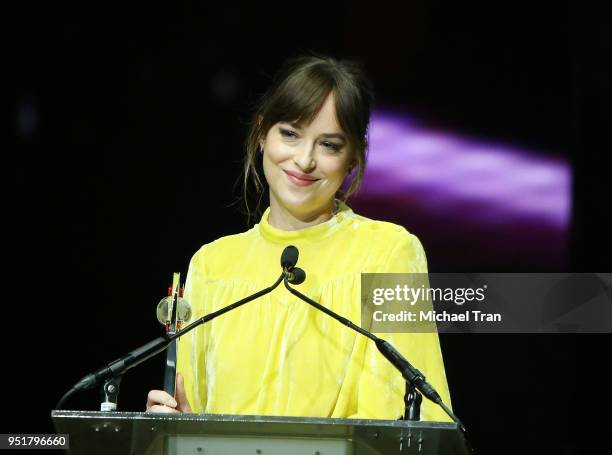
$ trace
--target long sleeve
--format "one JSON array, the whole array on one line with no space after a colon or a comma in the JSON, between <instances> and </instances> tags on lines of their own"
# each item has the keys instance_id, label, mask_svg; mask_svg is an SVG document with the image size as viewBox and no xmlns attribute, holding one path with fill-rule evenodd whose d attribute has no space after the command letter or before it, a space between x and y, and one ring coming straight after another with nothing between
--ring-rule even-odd
<instances>
[{"instance_id":1,"label":"long sleeve","mask_svg":"<svg viewBox=\"0 0 612 455\"><path fill-rule=\"evenodd\" d=\"M405 392L405 382L401 375L380 353L370 340L364 340L367 344L365 348L364 367L359 382L357 414L350 416L356 418L373 418L396 419L404 413L403 399ZM440 394L444 402L450 407L450 398L439 341L437 332L431 333L377 333L377 335L391 343L414 366L422 372L426 378ZM402 228L397 227L401 234L387 259L377 272L382 273L427 273L426 257L420 241ZM424 398L421 407L421 421L450 421L443 410L437 405Z\"/></svg>"}]
</instances>

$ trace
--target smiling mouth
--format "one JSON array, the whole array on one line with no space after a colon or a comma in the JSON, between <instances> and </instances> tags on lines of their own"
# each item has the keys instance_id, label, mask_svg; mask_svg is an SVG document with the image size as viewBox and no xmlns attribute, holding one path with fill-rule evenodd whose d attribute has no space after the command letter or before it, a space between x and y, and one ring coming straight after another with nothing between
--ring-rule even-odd
<instances>
[{"instance_id":1,"label":"smiling mouth","mask_svg":"<svg viewBox=\"0 0 612 455\"><path fill-rule=\"evenodd\" d=\"M319 179L314 178L310 177L306 178L301 177L295 174L285 170L283 170L287 176L290 182L291 182L299 186L307 186L312 184L319 180Z\"/></svg>"}]
</instances>

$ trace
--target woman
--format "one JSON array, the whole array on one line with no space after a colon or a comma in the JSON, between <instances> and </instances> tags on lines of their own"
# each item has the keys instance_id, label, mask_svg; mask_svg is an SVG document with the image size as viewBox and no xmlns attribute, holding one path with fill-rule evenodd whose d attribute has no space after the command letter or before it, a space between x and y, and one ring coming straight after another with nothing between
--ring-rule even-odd
<instances>
[{"instance_id":1,"label":"woman","mask_svg":"<svg viewBox=\"0 0 612 455\"><path fill-rule=\"evenodd\" d=\"M270 203L257 225L246 232L221 238L202 247L190 261L185 293L197 318L273 284L280 272L279 258L285 246L293 244L301 251L298 264L308 274L299 291L358 324L360 320L360 274L366 272L427 272L425 254L417 238L396 224L372 220L354 213L344 201L360 186L366 160L366 140L372 97L369 84L356 65L328 58L305 57L289 62L256 111L248 138L245 165L245 188L250 179L261 197L267 191ZM290 294L282 285L271 293L194 330L179 339L176 400L161 390L148 393L147 411L396 419L403 414L404 380L368 340ZM421 371L449 405L449 396L437 333L396 333L383 335ZM423 402L421 420L448 421L444 412L431 402ZM345 192L340 187L354 170L354 177Z\"/></svg>"}]
</instances>

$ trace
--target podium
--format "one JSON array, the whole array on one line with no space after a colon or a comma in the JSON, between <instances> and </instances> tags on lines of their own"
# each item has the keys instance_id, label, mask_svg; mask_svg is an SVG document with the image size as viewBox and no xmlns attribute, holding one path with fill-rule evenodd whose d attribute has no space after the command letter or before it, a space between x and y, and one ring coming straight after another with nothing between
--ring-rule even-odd
<instances>
[{"instance_id":1,"label":"podium","mask_svg":"<svg viewBox=\"0 0 612 455\"><path fill-rule=\"evenodd\" d=\"M68 454L158 455L248 455L373 455L408 454L431 455L435 454L454 455L469 455L468 450L460 431L455 423L321 418L261 416L210 414L173 414L117 412L71 411L52 411L51 416L57 433L69 434L70 448Z\"/></svg>"}]
</instances>

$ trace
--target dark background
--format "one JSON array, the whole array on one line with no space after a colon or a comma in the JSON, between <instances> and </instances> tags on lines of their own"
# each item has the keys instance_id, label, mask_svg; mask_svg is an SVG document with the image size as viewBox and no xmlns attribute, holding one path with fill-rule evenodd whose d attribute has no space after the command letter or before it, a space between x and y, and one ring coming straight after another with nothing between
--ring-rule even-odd
<instances>
[{"instance_id":1,"label":"dark background","mask_svg":"<svg viewBox=\"0 0 612 455\"><path fill-rule=\"evenodd\" d=\"M21 2L4 16L4 71L9 77L3 171L6 311L5 363L2 371L4 415L1 433L52 432L49 413L63 393L79 378L161 333L153 311L174 270L185 273L189 259L199 246L220 236L245 230L245 221L236 204L243 141L251 107L283 59L310 50L361 60L374 83L379 104L404 105L434 126L535 148L569 159L573 170L573 214L567 271L604 272L612 271L610 150L612 31L603 7L582 2L463 2L422 0L402 2L288 3L224 2L223 6L203 2L188 6L121 3L80 6ZM465 422L480 453L605 453L606 439L593 428L609 419L604 402L609 400L609 335L476 335L441 335L454 410ZM124 410L143 410L147 390L161 387L161 358L144 364L124 377L119 407ZM98 395L93 391L70 400L69 409L98 409ZM442 258L429 255L430 271L450 271ZM512 271L531 272L529 264L517 263ZM476 272L495 271L499 265L494 262Z\"/></svg>"}]
</instances>

